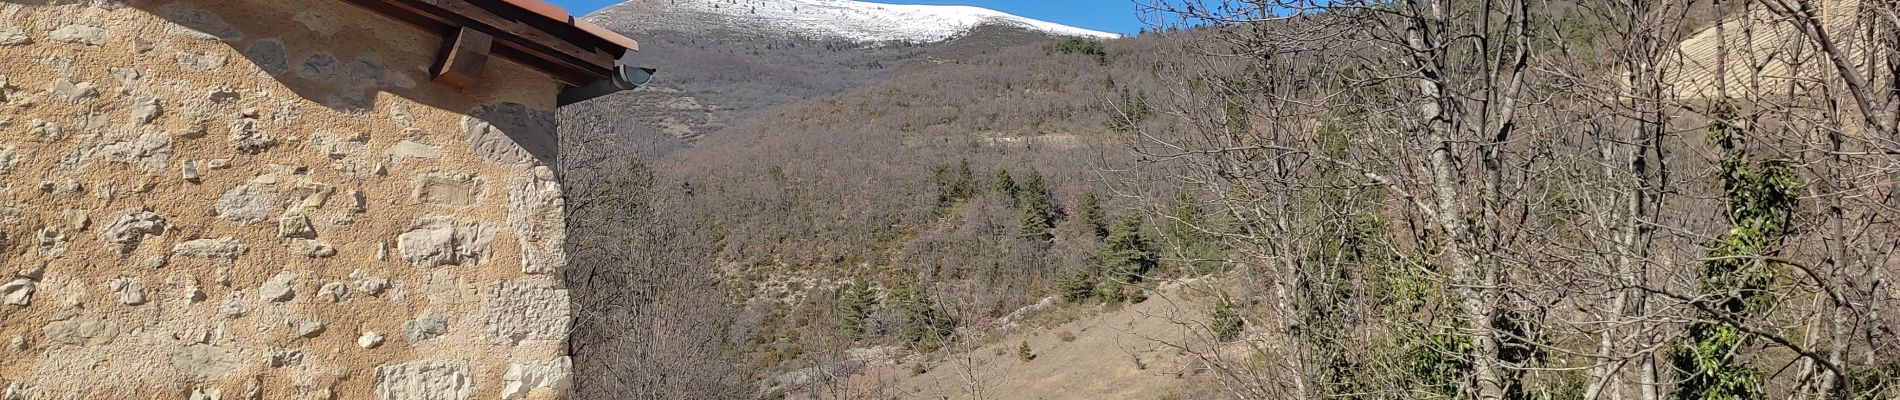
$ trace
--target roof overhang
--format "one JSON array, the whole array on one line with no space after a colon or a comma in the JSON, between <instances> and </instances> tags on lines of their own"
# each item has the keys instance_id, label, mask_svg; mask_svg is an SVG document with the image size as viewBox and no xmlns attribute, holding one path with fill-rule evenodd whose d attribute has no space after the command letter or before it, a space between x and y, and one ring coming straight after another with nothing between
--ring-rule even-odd
<instances>
[{"instance_id":1,"label":"roof overhang","mask_svg":"<svg viewBox=\"0 0 1900 400\"><path fill-rule=\"evenodd\" d=\"M563 9L540 0L345 0L351 3L446 37L434 73L434 80L454 86L468 86L478 76L487 55L491 53L545 72L568 85L583 86L614 78L621 57L640 48L637 42L603 27L575 18Z\"/></svg>"}]
</instances>

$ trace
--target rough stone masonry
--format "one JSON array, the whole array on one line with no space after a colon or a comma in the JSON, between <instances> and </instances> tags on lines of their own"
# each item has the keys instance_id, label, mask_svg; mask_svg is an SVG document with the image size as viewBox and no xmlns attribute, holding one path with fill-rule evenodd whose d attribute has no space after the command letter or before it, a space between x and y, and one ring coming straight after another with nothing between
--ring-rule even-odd
<instances>
[{"instance_id":1,"label":"rough stone masonry","mask_svg":"<svg viewBox=\"0 0 1900 400\"><path fill-rule=\"evenodd\" d=\"M426 78L442 38L339 1L189 0L45 0L0 2L0 266L0 399L145 398L212 399L440 399L565 397L571 365L566 355L570 302L558 274L565 267L562 192L552 164L553 114L559 82L505 59L490 62L486 74L499 77L462 90L434 84Z\"/></svg>"}]
</instances>

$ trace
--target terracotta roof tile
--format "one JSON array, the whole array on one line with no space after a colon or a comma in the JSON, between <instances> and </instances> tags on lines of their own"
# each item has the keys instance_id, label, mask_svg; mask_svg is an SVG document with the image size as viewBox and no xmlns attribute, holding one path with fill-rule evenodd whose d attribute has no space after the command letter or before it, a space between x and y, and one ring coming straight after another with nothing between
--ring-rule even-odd
<instances>
[{"instance_id":1,"label":"terracotta roof tile","mask_svg":"<svg viewBox=\"0 0 1900 400\"><path fill-rule=\"evenodd\" d=\"M586 21L577 19L573 21L575 26L598 37L633 51L639 51L639 44L634 40L602 26Z\"/></svg>"},{"instance_id":2,"label":"terracotta roof tile","mask_svg":"<svg viewBox=\"0 0 1900 400\"><path fill-rule=\"evenodd\" d=\"M573 17L566 9L543 0L502 0L508 4L556 21L576 27L598 38L633 51L638 51L638 43L632 39L604 27Z\"/></svg>"}]
</instances>

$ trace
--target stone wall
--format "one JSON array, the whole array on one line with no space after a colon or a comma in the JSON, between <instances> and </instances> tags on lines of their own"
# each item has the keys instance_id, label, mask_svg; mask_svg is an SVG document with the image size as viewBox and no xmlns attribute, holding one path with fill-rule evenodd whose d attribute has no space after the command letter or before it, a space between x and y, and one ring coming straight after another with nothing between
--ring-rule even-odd
<instances>
[{"instance_id":1,"label":"stone wall","mask_svg":"<svg viewBox=\"0 0 1900 400\"><path fill-rule=\"evenodd\" d=\"M222 399L433 399L562 397L568 383L568 296L556 274L564 267L561 188L552 172L555 80L503 59L491 60L479 85L459 91L427 81L440 37L336 0L0 0L0 264L0 399L137 398Z\"/></svg>"}]
</instances>

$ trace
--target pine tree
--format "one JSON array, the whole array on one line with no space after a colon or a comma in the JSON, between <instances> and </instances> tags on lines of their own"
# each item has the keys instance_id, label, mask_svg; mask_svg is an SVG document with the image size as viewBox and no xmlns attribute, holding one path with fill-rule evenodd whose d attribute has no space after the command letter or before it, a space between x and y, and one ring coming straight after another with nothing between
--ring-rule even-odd
<instances>
[{"instance_id":1,"label":"pine tree","mask_svg":"<svg viewBox=\"0 0 1900 400\"><path fill-rule=\"evenodd\" d=\"M1179 264L1170 267L1191 274L1202 274L1212 272L1219 267L1225 252L1225 245L1220 242L1220 237L1208 231L1216 228L1211 220L1194 199L1185 193L1178 193L1170 206L1169 217L1163 225L1162 235L1174 245L1169 247L1170 254L1165 258Z\"/></svg>"},{"instance_id":2,"label":"pine tree","mask_svg":"<svg viewBox=\"0 0 1900 400\"><path fill-rule=\"evenodd\" d=\"M1053 239L1052 222L1050 222L1046 214L1029 208L1025 208L1021 211L1022 215L1020 221L1021 233L1023 237L1032 239L1045 241Z\"/></svg>"},{"instance_id":3,"label":"pine tree","mask_svg":"<svg viewBox=\"0 0 1900 400\"><path fill-rule=\"evenodd\" d=\"M1000 195L1004 196L1014 205L1019 204L1020 198L1020 189L1010 173L1005 169L999 169L991 180L990 185L991 191Z\"/></svg>"},{"instance_id":4,"label":"pine tree","mask_svg":"<svg viewBox=\"0 0 1900 400\"><path fill-rule=\"evenodd\" d=\"M1026 174L1024 178L1020 183L1019 190L1023 208L1044 211L1052 205L1050 190L1043 177L1038 170L1032 168Z\"/></svg>"},{"instance_id":5,"label":"pine tree","mask_svg":"<svg viewBox=\"0 0 1900 400\"><path fill-rule=\"evenodd\" d=\"M869 282L859 279L846 287L840 292L838 303L841 323L847 336L852 339L861 339L864 332L864 322L868 317L877 300L875 294L871 291Z\"/></svg>"},{"instance_id":6,"label":"pine tree","mask_svg":"<svg viewBox=\"0 0 1900 400\"><path fill-rule=\"evenodd\" d=\"M1080 302L1086 300L1095 296L1095 286L1092 280L1092 272L1086 271L1080 271L1062 282L1060 287L1063 299L1070 302Z\"/></svg>"},{"instance_id":7,"label":"pine tree","mask_svg":"<svg viewBox=\"0 0 1900 400\"><path fill-rule=\"evenodd\" d=\"M1099 258L1103 261L1104 287L1112 283L1138 284L1158 265L1158 249L1142 232L1142 220L1138 215L1128 214L1120 218L1107 237Z\"/></svg>"},{"instance_id":8,"label":"pine tree","mask_svg":"<svg viewBox=\"0 0 1900 400\"><path fill-rule=\"evenodd\" d=\"M902 332L907 343L911 349L921 352L932 352L947 344L954 331L955 323L936 301L923 290L914 288L906 290L899 304L905 318Z\"/></svg>"},{"instance_id":9,"label":"pine tree","mask_svg":"<svg viewBox=\"0 0 1900 400\"><path fill-rule=\"evenodd\" d=\"M956 173L955 180L958 194L960 199L969 199L974 197L980 193L980 188L977 183L973 170L968 160L960 160Z\"/></svg>"},{"instance_id":10,"label":"pine tree","mask_svg":"<svg viewBox=\"0 0 1900 400\"><path fill-rule=\"evenodd\" d=\"M1098 239L1105 238L1108 233L1105 216L1095 192L1091 191L1085 194L1081 201L1079 206L1080 220L1086 231L1092 234Z\"/></svg>"},{"instance_id":11,"label":"pine tree","mask_svg":"<svg viewBox=\"0 0 1900 400\"><path fill-rule=\"evenodd\" d=\"M1110 129L1117 132L1129 133L1134 131L1153 114L1153 110L1144 94L1124 87L1119 90L1119 99L1112 104L1112 114L1107 124Z\"/></svg>"},{"instance_id":12,"label":"pine tree","mask_svg":"<svg viewBox=\"0 0 1900 400\"><path fill-rule=\"evenodd\" d=\"M1052 230L1056 221L1060 216L1060 212L1054 205L1051 193L1039 171L1032 168L1021 183L1019 191L1020 204L1023 214L1020 226L1021 233L1026 237L1047 240L1053 237Z\"/></svg>"},{"instance_id":13,"label":"pine tree","mask_svg":"<svg viewBox=\"0 0 1900 400\"><path fill-rule=\"evenodd\" d=\"M956 167L940 166L932 168L932 181L936 188L936 199L938 206L946 208L974 197L978 194L981 188L977 186L971 166L967 160L962 160Z\"/></svg>"},{"instance_id":14,"label":"pine tree","mask_svg":"<svg viewBox=\"0 0 1900 400\"><path fill-rule=\"evenodd\" d=\"M935 201L938 207L945 208L955 205L958 200L956 197L956 189L954 186L954 174L953 170L946 166L934 166L931 170L931 182L935 191Z\"/></svg>"}]
</instances>

